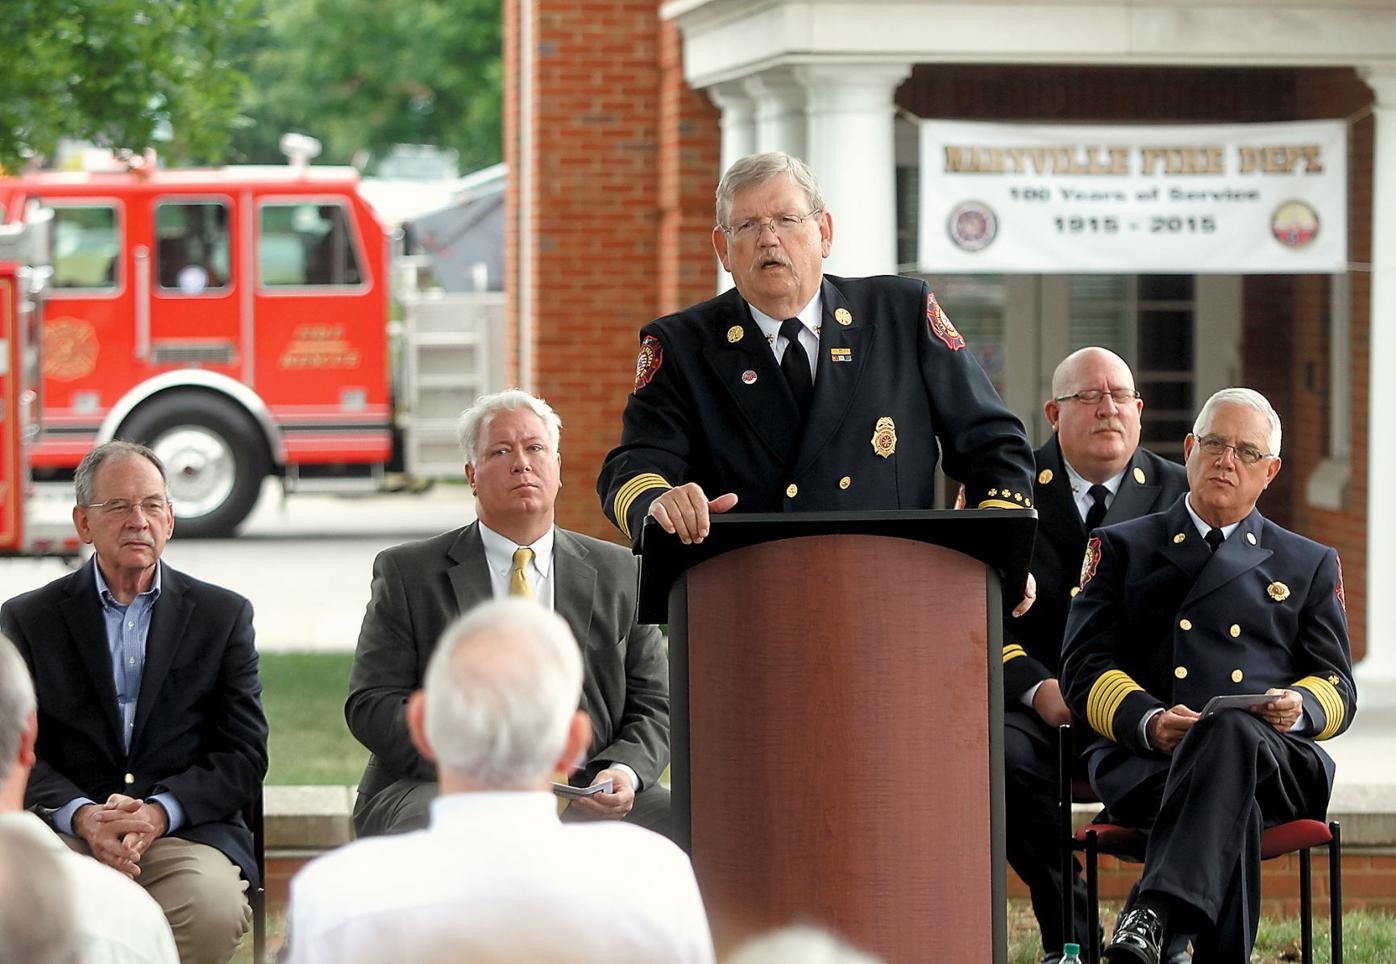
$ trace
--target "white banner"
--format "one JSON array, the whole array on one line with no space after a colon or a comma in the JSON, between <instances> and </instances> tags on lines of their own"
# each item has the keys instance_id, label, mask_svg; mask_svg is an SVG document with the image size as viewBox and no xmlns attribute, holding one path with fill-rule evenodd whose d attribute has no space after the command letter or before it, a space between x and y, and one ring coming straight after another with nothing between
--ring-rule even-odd
<instances>
[{"instance_id":1,"label":"white banner","mask_svg":"<svg viewBox=\"0 0 1396 964\"><path fill-rule=\"evenodd\" d=\"M928 273L1335 273L1347 270L1347 130L1343 121L1229 125L1149 126L1083 126L1021 125L922 120L921 145L919 270Z\"/></svg>"}]
</instances>

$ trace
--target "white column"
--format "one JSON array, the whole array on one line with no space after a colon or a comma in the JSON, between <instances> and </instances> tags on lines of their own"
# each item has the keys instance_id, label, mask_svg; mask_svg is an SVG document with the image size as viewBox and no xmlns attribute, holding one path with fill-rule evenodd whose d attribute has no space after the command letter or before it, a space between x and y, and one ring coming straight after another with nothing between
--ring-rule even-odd
<instances>
[{"instance_id":1,"label":"white column","mask_svg":"<svg viewBox=\"0 0 1396 964\"><path fill-rule=\"evenodd\" d=\"M788 70L775 70L762 73L746 79L745 88L755 103L755 130L756 150L760 152L782 151L804 159L806 148L806 91Z\"/></svg>"},{"instance_id":2,"label":"white column","mask_svg":"<svg viewBox=\"0 0 1396 964\"><path fill-rule=\"evenodd\" d=\"M798 67L795 74L807 89L807 160L821 182L827 206L833 217L834 243L824 268L831 274L858 275L896 272L895 154L894 149L894 91L910 73L910 64L845 64Z\"/></svg>"},{"instance_id":3,"label":"white column","mask_svg":"<svg viewBox=\"0 0 1396 964\"><path fill-rule=\"evenodd\" d=\"M1390 376L1396 369L1396 70L1367 71L1363 78L1374 93L1375 133L1372 181L1372 237L1369 336L1367 545L1366 602L1366 656L1359 665L1359 690L1369 706L1373 696L1386 703L1396 702L1396 592L1396 538L1396 503L1385 496L1392 478L1396 478L1396 440L1386 428L1396 420L1396 380Z\"/></svg>"},{"instance_id":4,"label":"white column","mask_svg":"<svg viewBox=\"0 0 1396 964\"><path fill-rule=\"evenodd\" d=\"M756 150L755 103L742 83L733 81L714 85L706 90L710 98L720 111L721 153L721 166L723 173L736 160Z\"/></svg>"},{"instance_id":5,"label":"white column","mask_svg":"<svg viewBox=\"0 0 1396 964\"><path fill-rule=\"evenodd\" d=\"M755 104L741 82L734 81L713 85L707 89L708 95L721 112L720 122L721 144L721 172L725 172L734 161L755 151L756 145ZM722 293L733 286L732 278L715 257L714 264L716 275L716 293Z\"/></svg>"}]
</instances>

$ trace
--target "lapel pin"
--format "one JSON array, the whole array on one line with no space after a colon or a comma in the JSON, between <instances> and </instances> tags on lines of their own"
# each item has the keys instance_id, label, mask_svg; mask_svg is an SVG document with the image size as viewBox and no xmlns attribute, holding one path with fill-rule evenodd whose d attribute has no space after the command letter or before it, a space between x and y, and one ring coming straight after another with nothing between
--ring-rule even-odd
<instances>
[{"instance_id":1,"label":"lapel pin","mask_svg":"<svg viewBox=\"0 0 1396 964\"><path fill-rule=\"evenodd\" d=\"M1290 596L1290 589L1282 582L1277 581L1271 583L1267 588L1268 595L1274 600L1278 602L1283 602Z\"/></svg>"},{"instance_id":2,"label":"lapel pin","mask_svg":"<svg viewBox=\"0 0 1396 964\"><path fill-rule=\"evenodd\" d=\"M830 347L830 352L831 362L851 362L851 348Z\"/></svg>"},{"instance_id":3,"label":"lapel pin","mask_svg":"<svg viewBox=\"0 0 1396 964\"><path fill-rule=\"evenodd\" d=\"M1043 469L1038 476L1038 483L1042 485L1047 485L1053 480L1054 475L1051 469Z\"/></svg>"},{"instance_id":4,"label":"lapel pin","mask_svg":"<svg viewBox=\"0 0 1396 964\"><path fill-rule=\"evenodd\" d=\"M741 378L744 384L751 385L755 383L758 377L756 371L748 369L742 373Z\"/></svg>"},{"instance_id":5,"label":"lapel pin","mask_svg":"<svg viewBox=\"0 0 1396 964\"><path fill-rule=\"evenodd\" d=\"M1139 467L1135 467L1133 470L1133 477L1137 484L1142 485L1146 484L1146 477L1144 471Z\"/></svg>"},{"instance_id":6,"label":"lapel pin","mask_svg":"<svg viewBox=\"0 0 1396 964\"><path fill-rule=\"evenodd\" d=\"M729 343L735 343L741 340L744 334L744 330L742 326L738 325L734 325L728 329L726 337Z\"/></svg>"},{"instance_id":7,"label":"lapel pin","mask_svg":"<svg viewBox=\"0 0 1396 964\"><path fill-rule=\"evenodd\" d=\"M835 310L834 315L837 322L843 326L848 326L852 324L853 319L851 314L847 308L841 307Z\"/></svg>"}]
</instances>

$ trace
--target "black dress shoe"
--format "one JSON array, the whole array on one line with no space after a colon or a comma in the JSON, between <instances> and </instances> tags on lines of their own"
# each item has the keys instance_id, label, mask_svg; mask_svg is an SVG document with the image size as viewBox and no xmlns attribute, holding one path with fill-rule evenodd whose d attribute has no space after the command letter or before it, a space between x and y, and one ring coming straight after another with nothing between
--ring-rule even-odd
<instances>
[{"instance_id":1,"label":"black dress shoe","mask_svg":"<svg viewBox=\"0 0 1396 964\"><path fill-rule=\"evenodd\" d=\"M1111 941L1104 951L1104 960L1112 964L1159 964L1163 930L1162 922L1158 914L1148 907L1136 906L1125 911L1121 914Z\"/></svg>"}]
</instances>

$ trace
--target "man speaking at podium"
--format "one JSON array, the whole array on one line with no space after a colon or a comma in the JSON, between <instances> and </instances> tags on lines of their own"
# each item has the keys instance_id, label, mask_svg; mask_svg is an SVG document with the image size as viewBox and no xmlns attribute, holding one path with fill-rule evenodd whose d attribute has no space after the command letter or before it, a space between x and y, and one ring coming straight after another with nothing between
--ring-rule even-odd
<instances>
[{"instance_id":1,"label":"man speaking at podium","mask_svg":"<svg viewBox=\"0 0 1396 964\"><path fill-rule=\"evenodd\" d=\"M736 289L643 327L633 392L624 411L621 442L604 461L597 485L604 513L636 544L647 514L685 543L699 542L708 535L710 512L849 511L935 508L935 468L942 453L946 472L964 484L970 507L1025 508L1032 504L1032 453L1020 421L1009 411L924 282L898 277L843 278L823 275L822 264L833 244L833 221L813 172L797 158L777 152L742 157L729 168L717 188L713 245Z\"/></svg>"}]
</instances>

